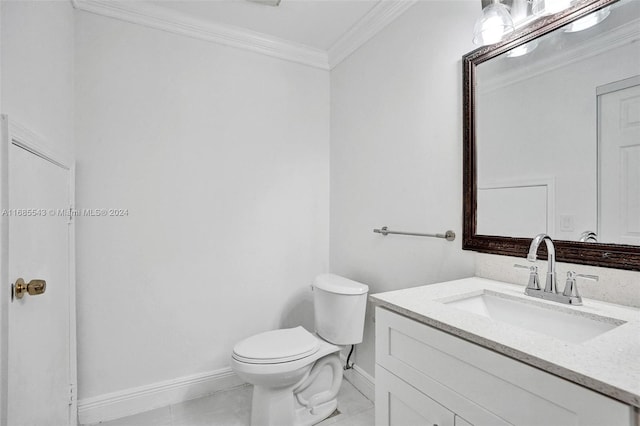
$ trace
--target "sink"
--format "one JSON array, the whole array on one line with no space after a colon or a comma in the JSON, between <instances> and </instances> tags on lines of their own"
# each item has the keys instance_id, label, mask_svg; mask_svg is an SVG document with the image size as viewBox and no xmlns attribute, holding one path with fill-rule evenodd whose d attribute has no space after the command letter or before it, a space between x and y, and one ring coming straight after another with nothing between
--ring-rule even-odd
<instances>
[{"instance_id":1,"label":"sink","mask_svg":"<svg viewBox=\"0 0 640 426\"><path fill-rule=\"evenodd\" d=\"M557 338L570 343L581 343L607 332L626 322L620 320L576 311L566 307L557 307L536 301L522 300L506 294L486 290L481 294L474 294L444 303L449 306L486 317L518 327Z\"/></svg>"}]
</instances>

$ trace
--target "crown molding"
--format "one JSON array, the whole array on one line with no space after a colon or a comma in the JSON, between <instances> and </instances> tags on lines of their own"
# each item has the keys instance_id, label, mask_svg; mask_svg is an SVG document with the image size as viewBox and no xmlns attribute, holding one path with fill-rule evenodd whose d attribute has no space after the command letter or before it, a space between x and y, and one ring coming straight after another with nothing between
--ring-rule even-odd
<instances>
[{"instance_id":1,"label":"crown molding","mask_svg":"<svg viewBox=\"0 0 640 426\"><path fill-rule=\"evenodd\" d=\"M382 0L361 19L335 43L328 51L328 56L329 68L332 69L360 47L417 2L417 0Z\"/></svg>"},{"instance_id":2,"label":"crown molding","mask_svg":"<svg viewBox=\"0 0 640 426\"><path fill-rule=\"evenodd\" d=\"M84 11L185 36L246 50L325 70L329 70L327 52L323 50L281 39L261 33L233 26L218 24L195 18L161 6L141 1L132 1L126 2L107 0L71 0L75 9Z\"/></svg>"},{"instance_id":3,"label":"crown molding","mask_svg":"<svg viewBox=\"0 0 640 426\"><path fill-rule=\"evenodd\" d=\"M181 35L250 51L325 70L329 70L342 61L416 2L418 0L381 0L327 51L234 26L218 24L175 11L159 5L144 1L90 0L70 0L75 9Z\"/></svg>"}]
</instances>

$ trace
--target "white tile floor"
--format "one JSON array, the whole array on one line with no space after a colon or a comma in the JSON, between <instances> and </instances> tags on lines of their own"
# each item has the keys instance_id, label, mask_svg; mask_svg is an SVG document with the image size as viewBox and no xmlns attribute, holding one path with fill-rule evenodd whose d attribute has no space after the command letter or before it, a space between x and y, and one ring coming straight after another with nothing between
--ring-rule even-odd
<instances>
[{"instance_id":1,"label":"white tile floor","mask_svg":"<svg viewBox=\"0 0 640 426\"><path fill-rule=\"evenodd\" d=\"M215 426L248 426L250 422L250 411L252 392L252 386L246 385L229 391L219 392L209 396L157 409L128 417L101 423L100 426L198 426L202 425ZM374 405L347 381L344 379L338 398L338 408L339 414L329 418L319 424L321 426L369 426L374 424Z\"/></svg>"}]
</instances>

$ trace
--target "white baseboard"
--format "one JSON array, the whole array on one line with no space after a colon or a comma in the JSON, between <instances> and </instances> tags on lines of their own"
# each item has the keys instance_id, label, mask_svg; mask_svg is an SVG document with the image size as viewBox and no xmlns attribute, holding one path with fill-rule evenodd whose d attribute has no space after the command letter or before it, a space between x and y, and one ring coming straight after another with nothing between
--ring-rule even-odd
<instances>
[{"instance_id":1,"label":"white baseboard","mask_svg":"<svg viewBox=\"0 0 640 426\"><path fill-rule=\"evenodd\" d=\"M218 370L184 377L120 391L89 398L78 400L78 411L79 423L83 425L98 423L132 415L208 395L220 391L243 385L244 383L229 367ZM356 365L350 369L344 371L344 378L370 400L374 401L375 396L374 379L366 372Z\"/></svg>"},{"instance_id":2,"label":"white baseboard","mask_svg":"<svg viewBox=\"0 0 640 426\"><path fill-rule=\"evenodd\" d=\"M348 381L357 389L368 399L373 402L375 401L375 382L373 377L356 365L354 365L353 368L344 371L344 378Z\"/></svg>"},{"instance_id":3,"label":"white baseboard","mask_svg":"<svg viewBox=\"0 0 640 426\"><path fill-rule=\"evenodd\" d=\"M78 401L78 415L80 424L91 424L115 419L178 403L242 385L243 382L229 367L215 371L193 375L111 393L84 399Z\"/></svg>"},{"instance_id":4,"label":"white baseboard","mask_svg":"<svg viewBox=\"0 0 640 426\"><path fill-rule=\"evenodd\" d=\"M352 368L344 371L344 378L349 382L368 399L373 402L375 401L375 379L360 367L354 364ZM346 362L346 357L341 353L341 360L344 365Z\"/></svg>"}]
</instances>

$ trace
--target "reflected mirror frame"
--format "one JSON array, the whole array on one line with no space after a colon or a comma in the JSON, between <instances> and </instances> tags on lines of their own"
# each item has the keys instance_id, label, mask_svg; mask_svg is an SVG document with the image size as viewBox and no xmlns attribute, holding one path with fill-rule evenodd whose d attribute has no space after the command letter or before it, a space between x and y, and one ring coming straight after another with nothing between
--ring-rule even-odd
<instances>
[{"instance_id":1,"label":"reflected mirror frame","mask_svg":"<svg viewBox=\"0 0 640 426\"><path fill-rule=\"evenodd\" d=\"M573 21L614 3L619 0L580 0L570 8L557 14L541 18L516 31L507 39L497 44L479 48L463 56L462 60L463 74L463 233L462 249L480 252L519 257L526 257L533 234L530 238L517 238L501 236L478 235L476 231L477 217L477 204L475 110L475 66L506 52L511 49L557 29ZM556 240L556 261L629 270L640 271L640 247L631 245L590 243ZM546 259L546 248L542 248L540 258Z\"/></svg>"}]
</instances>

